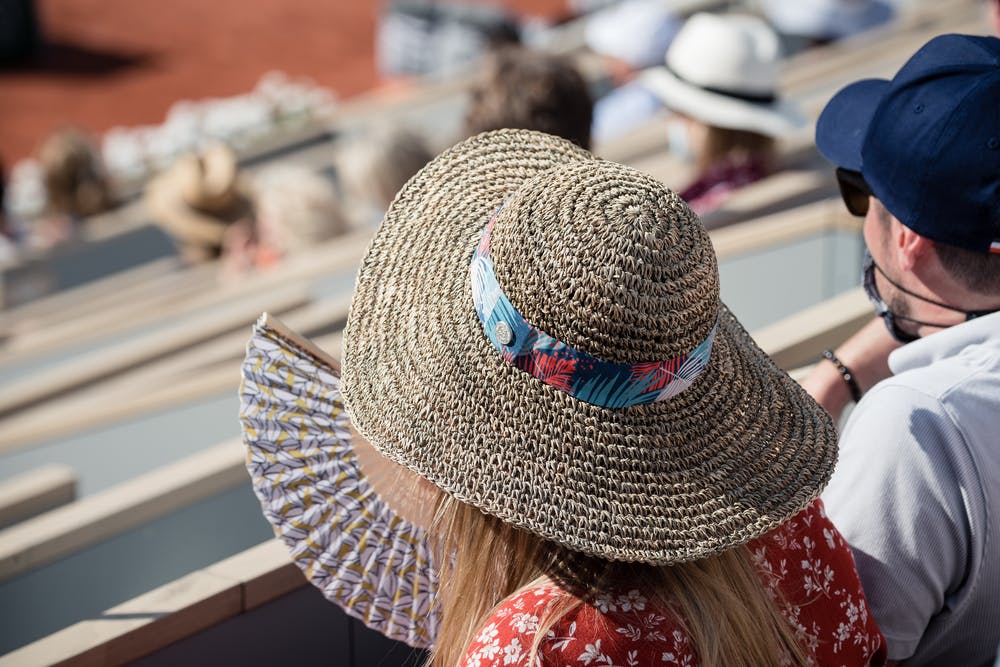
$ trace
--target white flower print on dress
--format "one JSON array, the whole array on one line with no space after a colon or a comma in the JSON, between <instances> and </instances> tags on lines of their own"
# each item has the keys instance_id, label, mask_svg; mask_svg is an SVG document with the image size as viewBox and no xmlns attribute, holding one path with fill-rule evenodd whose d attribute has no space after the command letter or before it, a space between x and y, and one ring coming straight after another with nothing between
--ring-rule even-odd
<instances>
[{"instance_id":1,"label":"white flower print on dress","mask_svg":"<svg viewBox=\"0 0 1000 667\"><path fill-rule=\"evenodd\" d=\"M593 644L587 644L583 653L578 656L577 660L585 665L591 665L592 662L595 667L617 667L611 657L602 652L601 647L601 640L597 639Z\"/></svg>"},{"instance_id":2,"label":"white flower print on dress","mask_svg":"<svg viewBox=\"0 0 1000 667\"><path fill-rule=\"evenodd\" d=\"M613 595L606 593L602 593L595 597L593 604L600 612L606 614L610 612L617 612L618 608Z\"/></svg>"},{"instance_id":3,"label":"white flower print on dress","mask_svg":"<svg viewBox=\"0 0 1000 667\"><path fill-rule=\"evenodd\" d=\"M520 641L515 637L503 649L503 665L517 664L520 660L522 656L522 647Z\"/></svg>"},{"instance_id":4,"label":"white flower print on dress","mask_svg":"<svg viewBox=\"0 0 1000 667\"><path fill-rule=\"evenodd\" d=\"M511 622L513 627L521 634L529 633L533 634L538 631L539 624L539 620L538 616L528 613L515 613L512 617Z\"/></svg>"},{"instance_id":5,"label":"white flower print on dress","mask_svg":"<svg viewBox=\"0 0 1000 667\"><path fill-rule=\"evenodd\" d=\"M627 594L617 597L618 606L622 612L639 611L644 611L646 604L646 598L640 595L639 591L632 589Z\"/></svg>"}]
</instances>

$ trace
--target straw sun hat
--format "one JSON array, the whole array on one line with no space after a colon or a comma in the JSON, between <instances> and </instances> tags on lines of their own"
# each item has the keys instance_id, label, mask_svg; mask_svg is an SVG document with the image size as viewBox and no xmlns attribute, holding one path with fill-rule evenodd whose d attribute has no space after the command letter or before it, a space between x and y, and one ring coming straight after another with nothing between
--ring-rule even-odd
<instances>
[{"instance_id":1,"label":"straw sun hat","mask_svg":"<svg viewBox=\"0 0 1000 667\"><path fill-rule=\"evenodd\" d=\"M689 18L667 51L665 66L644 70L638 80L673 110L718 127L752 131L772 137L782 136L804 127L807 122L798 107L779 97L780 42L777 34L761 18L744 15L720 15L701 13Z\"/></svg>"},{"instance_id":2,"label":"straw sun hat","mask_svg":"<svg viewBox=\"0 0 1000 667\"><path fill-rule=\"evenodd\" d=\"M382 454L484 512L574 550L608 559L664 564L705 557L755 538L801 510L818 495L835 466L837 433L828 415L761 351L720 300L716 259L705 229L683 201L657 181L627 167L603 161L561 139L530 131L503 130L474 136L442 154L409 181L392 204L362 263L344 341L342 390L354 425Z\"/></svg>"}]
</instances>

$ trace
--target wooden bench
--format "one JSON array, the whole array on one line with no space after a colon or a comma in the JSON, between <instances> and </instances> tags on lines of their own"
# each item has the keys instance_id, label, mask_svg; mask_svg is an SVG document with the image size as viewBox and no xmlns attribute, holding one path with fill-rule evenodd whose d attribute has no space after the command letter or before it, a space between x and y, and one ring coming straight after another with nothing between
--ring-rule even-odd
<instances>
[{"instance_id":1,"label":"wooden bench","mask_svg":"<svg viewBox=\"0 0 1000 667\"><path fill-rule=\"evenodd\" d=\"M70 502L74 500L76 494L77 476L68 465L50 464L0 482L0 529L2 529Z\"/></svg>"},{"instance_id":2,"label":"wooden bench","mask_svg":"<svg viewBox=\"0 0 1000 667\"><path fill-rule=\"evenodd\" d=\"M231 441L216 446L98 493L69 503L38 516L23 521L0 531L0 581L5 581L100 542L224 490L245 482L244 453L240 441Z\"/></svg>"},{"instance_id":3,"label":"wooden bench","mask_svg":"<svg viewBox=\"0 0 1000 667\"><path fill-rule=\"evenodd\" d=\"M255 296L246 303L242 323L236 315L223 326L216 321L212 326L217 335L210 337L189 329L186 335L198 344L181 344L173 333L154 332L155 340L171 351L123 366L114 361L121 358L110 350L99 368L106 380L95 386L87 385L87 391L70 391L70 385L78 386L85 373L76 370L76 375L59 377L56 383L47 387L36 380L34 392L45 400L0 420L0 453L28 446L87 428L92 428L152 409L164 409L230 390L235 390L235 380L249 325L260 311L271 307ZM811 204L710 232L721 262L750 252L812 236L834 229L857 229L856 223L846 214L838 199ZM351 294L345 293L342 297L329 301L302 303L281 315L290 325L307 335L334 333L345 322ZM53 386L67 387L61 398L44 394ZM97 372L91 368L83 368L94 378ZM353 261L361 261L359 252ZM215 321L207 318L205 326Z\"/></svg>"}]
</instances>

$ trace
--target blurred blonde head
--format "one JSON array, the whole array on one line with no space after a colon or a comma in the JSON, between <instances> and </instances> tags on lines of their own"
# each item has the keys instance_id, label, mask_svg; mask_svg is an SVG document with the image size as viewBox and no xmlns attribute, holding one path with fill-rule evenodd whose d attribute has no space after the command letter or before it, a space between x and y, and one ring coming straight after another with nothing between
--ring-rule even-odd
<instances>
[{"instance_id":1,"label":"blurred blonde head","mask_svg":"<svg viewBox=\"0 0 1000 667\"><path fill-rule=\"evenodd\" d=\"M338 149L337 158L338 177L345 197L359 213L366 209L380 218L403 185L427 163L433 156L425 141L420 135L402 127L381 127L347 141Z\"/></svg>"},{"instance_id":2,"label":"blurred blonde head","mask_svg":"<svg viewBox=\"0 0 1000 667\"><path fill-rule=\"evenodd\" d=\"M262 169L254 178L256 205L257 231L260 243L269 247L279 254L290 254L308 248L345 233L349 227L333 185L322 176L304 167L279 164Z\"/></svg>"}]
</instances>

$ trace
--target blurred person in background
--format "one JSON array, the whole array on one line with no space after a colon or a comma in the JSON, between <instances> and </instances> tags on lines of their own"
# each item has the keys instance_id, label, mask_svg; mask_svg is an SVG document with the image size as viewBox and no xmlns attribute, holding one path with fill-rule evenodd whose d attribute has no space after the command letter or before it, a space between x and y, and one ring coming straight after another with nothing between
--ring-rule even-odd
<instances>
[{"instance_id":1,"label":"blurred person in background","mask_svg":"<svg viewBox=\"0 0 1000 667\"><path fill-rule=\"evenodd\" d=\"M434 157L424 138L413 131L402 127L380 127L347 140L338 148L336 158L338 180L348 217L355 223L362 226L378 226L395 195L409 179Z\"/></svg>"},{"instance_id":2,"label":"blurred person in background","mask_svg":"<svg viewBox=\"0 0 1000 667\"><path fill-rule=\"evenodd\" d=\"M485 53L507 44L520 43L520 31L516 20L497 4L443 0L389 0L379 18L376 33L376 59L380 73L387 77L407 77L418 76L445 77L457 74L467 69Z\"/></svg>"},{"instance_id":3,"label":"blurred person in background","mask_svg":"<svg viewBox=\"0 0 1000 667\"><path fill-rule=\"evenodd\" d=\"M87 217L103 212L114 206L114 199L107 172L90 138L80 130L68 128L53 133L40 146L37 156L48 201L42 217L33 224L30 242L33 246L47 248L77 238Z\"/></svg>"},{"instance_id":4,"label":"blurred person in background","mask_svg":"<svg viewBox=\"0 0 1000 667\"><path fill-rule=\"evenodd\" d=\"M291 255L313 248L348 231L349 225L332 184L321 175L305 167L292 164L273 164L254 174L252 181L255 209L254 221L244 220L228 227L224 241L223 259L228 273L238 273L253 269L267 269L278 265Z\"/></svg>"},{"instance_id":5,"label":"blurred person in background","mask_svg":"<svg viewBox=\"0 0 1000 667\"><path fill-rule=\"evenodd\" d=\"M506 47L491 54L471 92L470 103L465 122L465 135L470 136L486 131L506 128L536 130L567 139L588 150L591 142L590 134L593 115L593 101L586 82L580 73L566 58L520 47Z\"/></svg>"},{"instance_id":6,"label":"blurred person in background","mask_svg":"<svg viewBox=\"0 0 1000 667\"><path fill-rule=\"evenodd\" d=\"M178 245L181 256L189 265L217 259L221 255L227 228L240 221L248 224L252 217L252 193L250 183L243 174L239 173L235 155L229 146L216 142L197 154L187 154L178 158L170 168L152 180L146 188L146 204L155 222L163 227Z\"/></svg>"},{"instance_id":7,"label":"blurred person in background","mask_svg":"<svg viewBox=\"0 0 1000 667\"><path fill-rule=\"evenodd\" d=\"M584 36L587 47L601 57L613 89L595 102L592 134L595 142L607 141L630 130L664 108L663 101L645 86L634 80L636 73L646 68L661 65L668 48L682 25L682 20L658 0L629 0L594 13L586 22Z\"/></svg>"},{"instance_id":8,"label":"blurred person in background","mask_svg":"<svg viewBox=\"0 0 1000 667\"><path fill-rule=\"evenodd\" d=\"M995 35L1000 36L1000 0L988 0L989 8L990 25Z\"/></svg>"},{"instance_id":9,"label":"blurred person in background","mask_svg":"<svg viewBox=\"0 0 1000 667\"><path fill-rule=\"evenodd\" d=\"M852 36L884 24L893 18L895 11L892 5L882 0L760 0L761 8L765 17L781 36L785 53L790 54L808 48Z\"/></svg>"},{"instance_id":10,"label":"blurred person in background","mask_svg":"<svg viewBox=\"0 0 1000 667\"><path fill-rule=\"evenodd\" d=\"M17 242L13 228L6 214L5 201L5 187L6 179L4 167L2 162L0 162L0 267L14 262L18 256Z\"/></svg>"},{"instance_id":11,"label":"blurred person in background","mask_svg":"<svg viewBox=\"0 0 1000 667\"><path fill-rule=\"evenodd\" d=\"M719 208L733 191L766 177L775 169L775 139L805 126L805 118L795 106L779 97L778 84L780 49L778 36L762 19L751 16L700 14L693 16L686 22L667 53L665 67L646 70L639 79L662 99L678 116L670 126L670 151L696 161L696 179L678 192L700 216Z\"/></svg>"}]
</instances>

